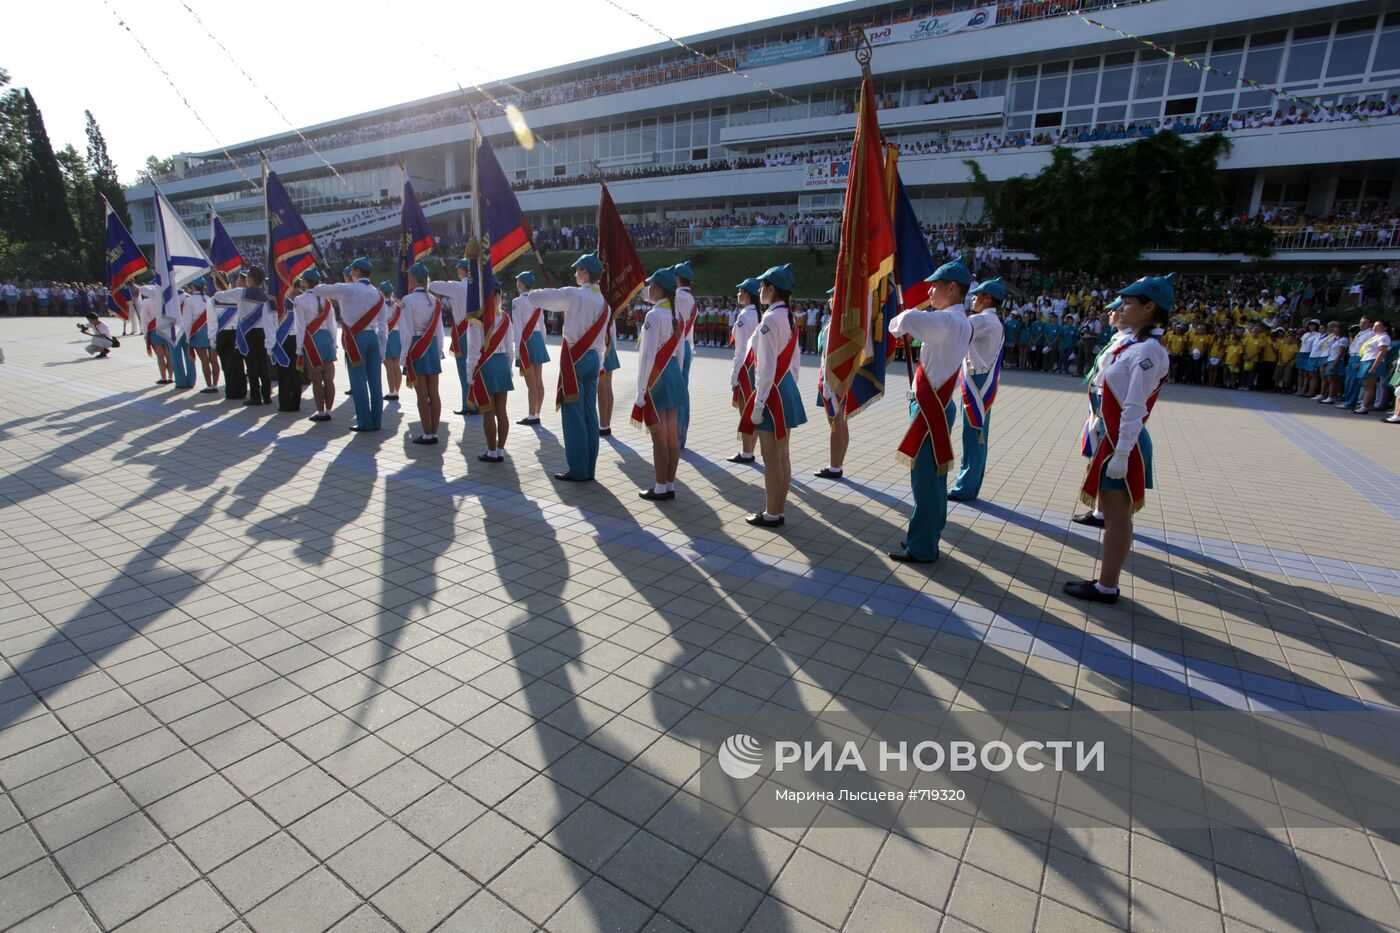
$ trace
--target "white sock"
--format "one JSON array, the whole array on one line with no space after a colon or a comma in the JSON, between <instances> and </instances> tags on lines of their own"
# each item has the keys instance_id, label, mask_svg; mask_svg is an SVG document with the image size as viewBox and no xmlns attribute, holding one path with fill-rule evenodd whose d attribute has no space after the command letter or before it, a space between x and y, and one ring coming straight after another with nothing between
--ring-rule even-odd
<instances>
[{"instance_id":1,"label":"white sock","mask_svg":"<svg viewBox=\"0 0 1400 933\"><path fill-rule=\"evenodd\" d=\"M1100 509L1095 509L1092 514L1095 519L1102 520L1105 518L1104 514Z\"/></svg>"},{"instance_id":2,"label":"white sock","mask_svg":"<svg viewBox=\"0 0 1400 933\"><path fill-rule=\"evenodd\" d=\"M842 473L843 471L842 467L832 466L827 467L828 472L838 473Z\"/></svg>"},{"instance_id":3,"label":"white sock","mask_svg":"<svg viewBox=\"0 0 1400 933\"><path fill-rule=\"evenodd\" d=\"M762 513L765 520L775 520L783 516L780 514L774 514L768 513L766 510Z\"/></svg>"},{"instance_id":4,"label":"white sock","mask_svg":"<svg viewBox=\"0 0 1400 933\"><path fill-rule=\"evenodd\" d=\"M653 488L653 493L658 495L663 494L668 491L666 483L656 483Z\"/></svg>"},{"instance_id":5,"label":"white sock","mask_svg":"<svg viewBox=\"0 0 1400 933\"><path fill-rule=\"evenodd\" d=\"M665 484L665 492L673 492L675 489L675 485L672 481Z\"/></svg>"},{"instance_id":6,"label":"white sock","mask_svg":"<svg viewBox=\"0 0 1400 933\"><path fill-rule=\"evenodd\" d=\"M1097 590L1102 594L1109 595L1117 594L1119 591L1117 587L1108 588L1096 581L1094 585Z\"/></svg>"}]
</instances>

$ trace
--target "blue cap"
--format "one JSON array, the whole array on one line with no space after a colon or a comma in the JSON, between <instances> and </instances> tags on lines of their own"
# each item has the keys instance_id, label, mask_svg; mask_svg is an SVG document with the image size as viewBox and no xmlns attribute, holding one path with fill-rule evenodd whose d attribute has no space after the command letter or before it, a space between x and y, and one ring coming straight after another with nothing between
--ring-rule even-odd
<instances>
[{"instance_id":1,"label":"blue cap","mask_svg":"<svg viewBox=\"0 0 1400 933\"><path fill-rule=\"evenodd\" d=\"M527 270L519 273L516 277L516 281L526 287L533 288L535 284L535 274L531 271Z\"/></svg>"},{"instance_id":2,"label":"blue cap","mask_svg":"<svg viewBox=\"0 0 1400 933\"><path fill-rule=\"evenodd\" d=\"M826 293L828 297L834 297L834 292L835 290L833 285L832 287L828 289Z\"/></svg>"},{"instance_id":3,"label":"blue cap","mask_svg":"<svg viewBox=\"0 0 1400 933\"><path fill-rule=\"evenodd\" d=\"M766 282L781 291L791 293L795 286L795 278L789 263L784 265L771 267L758 277L760 282Z\"/></svg>"},{"instance_id":4,"label":"blue cap","mask_svg":"<svg viewBox=\"0 0 1400 933\"><path fill-rule=\"evenodd\" d=\"M343 267L342 274L347 277L351 274L352 267L349 263Z\"/></svg>"},{"instance_id":5,"label":"blue cap","mask_svg":"<svg viewBox=\"0 0 1400 933\"><path fill-rule=\"evenodd\" d=\"M572 265L572 268L585 270L594 276L602 275L603 270L603 266L595 251L581 255Z\"/></svg>"},{"instance_id":6,"label":"blue cap","mask_svg":"<svg viewBox=\"0 0 1400 933\"><path fill-rule=\"evenodd\" d=\"M971 286L972 276L970 271L961 260L953 260L938 267L931 276L925 278L925 282L949 281L966 286Z\"/></svg>"},{"instance_id":7,"label":"blue cap","mask_svg":"<svg viewBox=\"0 0 1400 933\"><path fill-rule=\"evenodd\" d=\"M671 267L677 278L689 281L693 281L693 272L690 260L686 260Z\"/></svg>"},{"instance_id":8,"label":"blue cap","mask_svg":"<svg viewBox=\"0 0 1400 933\"><path fill-rule=\"evenodd\" d=\"M759 295L761 288L761 283L755 278L751 277L746 279L735 287L737 291L743 291L748 293L756 299Z\"/></svg>"},{"instance_id":9,"label":"blue cap","mask_svg":"<svg viewBox=\"0 0 1400 933\"><path fill-rule=\"evenodd\" d=\"M429 276L429 270L426 264L421 261L417 261L408 269L408 273L420 281L426 281Z\"/></svg>"},{"instance_id":10,"label":"blue cap","mask_svg":"<svg viewBox=\"0 0 1400 933\"><path fill-rule=\"evenodd\" d=\"M370 274L373 270L372 261L367 257L361 256L354 259L351 264L351 268L360 270L366 274Z\"/></svg>"},{"instance_id":11,"label":"blue cap","mask_svg":"<svg viewBox=\"0 0 1400 933\"><path fill-rule=\"evenodd\" d=\"M1160 309L1169 310L1174 302L1173 275L1164 276L1146 276L1132 283L1118 292L1120 296L1135 297L1154 302Z\"/></svg>"},{"instance_id":12,"label":"blue cap","mask_svg":"<svg viewBox=\"0 0 1400 933\"><path fill-rule=\"evenodd\" d=\"M470 269L473 261L462 257L456 263L456 269Z\"/></svg>"},{"instance_id":13,"label":"blue cap","mask_svg":"<svg viewBox=\"0 0 1400 933\"><path fill-rule=\"evenodd\" d=\"M306 270L300 275L300 279L305 282L312 284L318 283L321 279L321 274L318 269L313 267Z\"/></svg>"},{"instance_id":14,"label":"blue cap","mask_svg":"<svg viewBox=\"0 0 1400 933\"><path fill-rule=\"evenodd\" d=\"M1123 302L1121 298L1115 298L1105 306L1105 310L1110 311L1115 310L1122 306Z\"/></svg>"},{"instance_id":15,"label":"blue cap","mask_svg":"<svg viewBox=\"0 0 1400 933\"><path fill-rule=\"evenodd\" d=\"M378 288L384 295L392 295L394 288L393 283L387 280L379 282Z\"/></svg>"},{"instance_id":16,"label":"blue cap","mask_svg":"<svg viewBox=\"0 0 1400 933\"><path fill-rule=\"evenodd\" d=\"M655 271L645 280L647 284L654 284L666 291L675 292L677 288L677 276L673 267L661 267Z\"/></svg>"},{"instance_id":17,"label":"blue cap","mask_svg":"<svg viewBox=\"0 0 1400 933\"><path fill-rule=\"evenodd\" d=\"M983 294L989 297L999 304L1005 299L1005 290L1002 280L998 277L980 283L969 292L969 296Z\"/></svg>"}]
</instances>

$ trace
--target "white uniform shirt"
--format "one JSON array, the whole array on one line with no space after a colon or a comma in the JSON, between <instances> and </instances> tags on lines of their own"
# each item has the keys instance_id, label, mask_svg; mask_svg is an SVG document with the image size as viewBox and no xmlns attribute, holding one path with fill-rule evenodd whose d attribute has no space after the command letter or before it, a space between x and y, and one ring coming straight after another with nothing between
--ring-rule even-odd
<instances>
[{"instance_id":1,"label":"white uniform shirt","mask_svg":"<svg viewBox=\"0 0 1400 933\"><path fill-rule=\"evenodd\" d=\"M329 302L325 299L320 299L309 291L305 291L293 297L293 331L298 353L304 353L306 331L310 324ZM339 334L334 313L329 313L318 329L330 335L333 346Z\"/></svg>"},{"instance_id":2,"label":"white uniform shirt","mask_svg":"<svg viewBox=\"0 0 1400 933\"><path fill-rule=\"evenodd\" d=\"M1312 356L1313 352L1323 335L1319 332L1315 331L1308 331L1301 338L1299 350L1299 356L1306 357Z\"/></svg>"},{"instance_id":3,"label":"white uniform shirt","mask_svg":"<svg viewBox=\"0 0 1400 933\"><path fill-rule=\"evenodd\" d=\"M674 310L669 301L664 299L650 309L645 316L639 336L639 360L636 405L641 407L645 402L645 392L659 353L665 343L672 337L679 322L678 316L673 320ZM671 358L683 364L684 341L678 341Z\"/></svg>"},{"instance_id":4,"label":"white uniform shirt","mask_svg":"<svg viewBox=\"0 0 1400 933\"><path fill-rule=\"evenodd\" d=\"M1159 339L1140 340L1130 335L1120 342L1120 347L1105 358L1102 370L1103 382L1110 387L1122 406L1122 412L1115 450L1127 452L1136 444L1148 413L1147 401L1168 376L1170 367L1169 355Z\"/></svg>"},{"instance_id":5,"label":"white uniform shirt","mask_svg":"<svg viewBox=\"0 0 1400 933\"><path fill-rule=\"evenodd\" d=\"M995 311L991 309L969 315L968 320L972 327L972 333L967 353L965 358L967 370L974 374L987 372L995 365L1004 343L1004 326Z\"/></svg>"},{"instance_id":6,"label":"white uniform shirt","mask_svg":"<svg viewBox=\"0 0 1400 933\"><path fill-rule=\"evenodd\" d=\"M1318 345L1322 347L1325 359L1332 361L1340 360L1347 354L1349 343L1348 339L1345 335L1337 334L1330 334Z\"/></svg>"},{"instance_id":7,"label":"white uniform shirt","mask_svg":"<svg viewBox=\"0 0 1400 933\"><path fill-rule=\"evenodd\" d=\"M755 354L755 378L756 408L765 405L769 393L785 374L777 371L778 357L786 346L793 332L787 306L779 301L767 308L751 341ZM795 379L799 378L801 353L794 351L788 371Z\"/></svg>"},{"instance_id":8,"label":"white uniform shirt","mask_svg":"<svg viewBox=\"0 0 1400 933\"><path fill-rule=\"evenodd\" d=\"M319 298L335 300L339 304L342 320L345 326L352 329L384 298L375 285L365 278L348 283L322 283L315 286L312 291ZM385 301L372 321L365 326L365 332L373 331L379 337L381 354L387 345L387 301Z\"/></svg>"},{"instance_id":9,"label":"white uniform shirt","mask_svg":"<svg viewBox=\"0 0 1400 933\"><path fill-rule=\"evenodd\" d=\"M575 348L589 329L598 321L599 317L608 313L605 300L596 284L550 289L535 289L530 292L530 297L535 306L548 311L562 312L563 316L562 336ZM600 367L605 351L606 333L607 327L599 328L597 337L590 348L598 354Z\"/></svg>"},{"instance_id":10,"label":"white uniform shirt","mask_svg":"<svg viewBox=\"0 0 1400 933\"><path fill-rule=\"evenodd\" d=\"M211 341L214 337L214 330L212 322L212 315L207 313L207 300L204 295L197 293L185 295L181 302L180 309L182 330L191 340L195 337L194 328L195 324L201 312L206 312L205 329Z\"/></svg>"},{"instance_id":11,"label":"white uniform shirt","mask_svg":"<svg viewBox=\"0 0 1400 933\"><path fill-rule=\"evenodd\" d=\"M1374 334L1368 329L1360 331L1350 342L1350 354L1353 356L1360 356L1364 346Z\"/></svg>"},{"instance_id":12,"label":"white uniform shirt","mask_svg":"<svg viewBox=\"0 0 1400 933\"><path fill-rule=\"evenodd\" d=\"M1360 354L1363 363L1373 363L1377 357L1385 355L1388 351L1392 341L1389 334L1376 334L1368 331L1368 340L1363 346Z\"/></svg>"},{"instance_id":13,"label":"white uniform shirt","mask_svg":"<svg viewBox=\"0 0 1400 933\"><path fill-rule=\"evenodd\" d=\"M921 342L919 361L935 390L960 368L968 350L972 335L972 325L968 320L962 304L956 304L943 311L925 310L908 310L896 316L889 322L889 333L897 337L908 336Z\"/></svg>"},{"instance_id":14,"label":"white uniform shirt","mask_svg":"<svg viewBox=\"0 0 1400 933\"><path fill-rule=\"evenodd\" d=\"M684 331L687 321L691 322L689 333L682 342L690 345L693 352L694 344L694 322L697 312L695 301L690 288L685 286L679 286L676 292L675 309Z\"/></svg>"},{"instance_id":15,"label":"white uniform shirt","mask_svg":"<svg viewBox=\"0 0 1400 933\"><path fill-rule=\"evenodd\" d=\"M423 287L415 289L403 298L401 304L402 308L399 325L403 347L403 353L407 356L415 339L420 336L431 332L441 334L441 316L438 303Z\"/></svg>"},{"instance_id":16,"label":"white uniform shirt","mask_svg":"<svg viewBox=\"0 0 1400 933\"><path fill-rule=\"evenodd\" d=\"M134 296L134 303L137 308L142 333L147 333L152 323L157 323L156 331L159 332L158 316L160 299L160 288L153 284L138 286Z\"/></svg>"},{"instance_id":17,"label":"white uniform shirt","mask_svg":"<svg viewBox=\"0 0 1400 933\"><path fill-rule=\"evenodd\" d=\"M756 332L759 322L758 311L754 305L750 304L735 313L732 326L734 352L731 370L731 385L736 385L738 376L748 352L751 337Z\"/></svg>"},{"instance_id":18,"label":"white uniform shirt","mask_svg":"<svg viewBox=\"0 0 1400 933\"><path fill-rule=\"evenodd\" d=\"M1100 353L1104 354L1102 359L1107 360L1109 354L1120 344L1132 336L1132 331L1121 329L1116 330L1105 347ZM1090 383L1090 391L1101 396L1104 375L1103 368L1101 367L1093 373L1093 377Z\"/></svg>"},{"instance_id":19,"label":"white uniform shirt","mask_svg":"<svg viewBox=\"0 0 1400 933\"><path fill-rule=\"evenodd\" d=\"M538 332L542 337L546 337L546 327L543 313L539 313L538 320L530 333L525 330L535 312L536 306L527 294L517 296L512 302L510 315L521 343L525 342L533 333Z\"/></svg>"},{"instance_id":20,"label":"white uniform shirt","mask_svg":"<svg viewBox=\"0 0 1400 933\"><path fill-rule=\"evenodd\" d=\"M245 297L246 288L236 288L217 292L213 297L214 302L225 304L237 304L238 310L234 318L233 330L238 321L255 314L258 318L253 327L262 327L265 347L271 352L276 343L276 331L277 323L268 300L252 300Z\"/></svg>"},{"instance_id":21,"label":"white uniform shirt","mask_svg":"<svg viewBox=\"0 0 1400 933\"><path fill-rule=\"evenodd\" d=\"M476 287L464 279L456 281L441 280L430 282L427 286L427 293L444 299L449 302L451 315L455 326L460 326L464 319L468 302L469 288Z\"/></svg>"}]
</instances>

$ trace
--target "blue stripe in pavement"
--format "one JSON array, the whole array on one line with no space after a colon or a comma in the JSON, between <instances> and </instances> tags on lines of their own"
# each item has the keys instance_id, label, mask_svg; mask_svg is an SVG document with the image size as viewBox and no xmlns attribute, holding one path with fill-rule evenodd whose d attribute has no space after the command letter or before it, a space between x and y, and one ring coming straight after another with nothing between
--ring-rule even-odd
<instances>
[{"instance_id":1,"label":"blue stripe in pavement","mask_svg":"<svg viewBox=\"0 0 1400 933\"><path fill-rule=\"evenodd\" d=\"M523 493L462 478L445 482L440 474L380 453L360 452L348 447L328 450L304 435L285 435L272 428L214 417L211 410L192 409L171 418L264 447L292 450L317 460L436 494L488 502L491 509L576 532L703 569L802 592L855 609L872 612L1013 653L1049 659L1111 677L1240 710L1267 711L1396 711L1400 708L1348 696L1284 678L1244 671L1236 667L1136 645L1128 639L1089 633L1055 622L1036 621L935 597L894 584L820 568L802 560L775 557L734 545L697 538L680 531L656 533L635 522L548 500L533 500ZM58 386L170 418L167 406L131 393L111 393L99 388L18 367L6 367L6 374Z\"/></svg>"},{"instance_id":2,"label":"blue stripe in pavement","mask_svg":"<svg viewBox=\"0 0 1400 933\"><path fill-rule=\"evenodd\" d=\"M1298 416L1279 410L1264 396L1236 395L1232 398L1239 405L1250 410L1266 423L1396 522L1400 524L1400 476L1319 429L1305 423Z\"/></svg>"}]
</instances>

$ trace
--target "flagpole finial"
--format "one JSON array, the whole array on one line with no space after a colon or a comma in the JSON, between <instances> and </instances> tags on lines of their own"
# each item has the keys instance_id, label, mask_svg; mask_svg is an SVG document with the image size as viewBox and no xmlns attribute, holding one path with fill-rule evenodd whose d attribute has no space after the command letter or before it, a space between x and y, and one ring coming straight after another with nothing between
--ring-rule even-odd
<instances>
[{"instance_id":1,"label":"flagpole finial","mask_svg":"<svg viewBox=\"0 0 1400 933\"><path fill-rule=\"evenodd\" d=\"M871 79L871 63L873 56L873 47L864 29L861 29L854 53L861 68L863 79Z\"/></svg>"}]
</instances>

